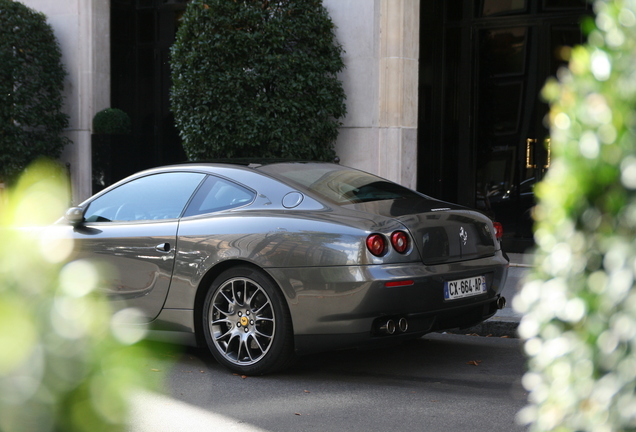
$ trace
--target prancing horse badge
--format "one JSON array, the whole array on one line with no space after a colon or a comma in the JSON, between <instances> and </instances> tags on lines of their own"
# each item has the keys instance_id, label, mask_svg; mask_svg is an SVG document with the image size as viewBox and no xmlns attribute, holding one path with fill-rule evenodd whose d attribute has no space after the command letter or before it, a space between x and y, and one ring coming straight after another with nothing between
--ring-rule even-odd
<instances>
[{"instance_id":1,"label":"prancing horse badge","mask_svg":"<svg viewBox=\"0 0 636 432\"><path fill-rule=\"evenodd\" d=\"M464 227L460 227L459 236L462 241L462 244L465 246L467 243L468 238L468 234Z\"/></svg>"}]
</instances>

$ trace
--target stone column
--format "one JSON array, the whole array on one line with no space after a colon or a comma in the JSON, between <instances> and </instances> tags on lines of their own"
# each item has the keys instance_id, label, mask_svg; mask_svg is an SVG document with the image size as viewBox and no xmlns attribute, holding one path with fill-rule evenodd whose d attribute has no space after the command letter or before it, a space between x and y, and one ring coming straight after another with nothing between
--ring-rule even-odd
<instances>
[{"instance_id":1,"label":"stone column","mask_svg":"<svg viewBox=\"0 0 636 432\"><path fill-rule=\"evenodd\" d=\"M20 0L27 6L45 14L58 40L62 53L62 59L67 73L64 96L65 100L64 110L70 117L69 126L65 133L72 142L65 149L62 156L62 162L70 164L73 192L73 202L78 203L91 195L91 131L93 114L110 105L110 0Z\"/></svg>"},{"instance_id":2,"label":"stone column","mask_svg":"<svg viewBox=\"0 0 636 432\"><path fill-rule=\"evenodd\" d=\"M419 0L381 0L380 18L379 97L379 161L379 175L415 189L417 178L417 131L418 87L419 37Z\"/></svg>"},{"instance_id":3,"label":"stone column","mask_svg":"<svg viewBox=\"0 0 636 432\"><path fill-rule=\"evenodd\" d=\"M374 173L412 188L416 187L417 173L417 122L420 0L322 0L337 28L336 33L338 41L345 49L344 59L346 68L340 75L347 97L347 114L336 145L336 150L343 164Z\"/></svg>"}]
</instances>

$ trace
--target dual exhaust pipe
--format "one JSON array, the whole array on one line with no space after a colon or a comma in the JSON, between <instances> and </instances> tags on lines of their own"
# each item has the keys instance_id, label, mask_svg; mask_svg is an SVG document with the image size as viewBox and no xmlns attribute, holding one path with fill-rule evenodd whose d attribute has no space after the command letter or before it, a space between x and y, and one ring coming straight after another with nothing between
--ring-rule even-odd
<instances>
[{"instance_id":1,"label":"dual exhaust pipe","mask_svg":"<svg viewBox=\"0 0 636 432\"><path fill-rule=\"evenodd\" d=\"M383 321L377 330L382 334L388 335L392 335L398 332L403 333L408 330L408 322L406 318L402 317L397 320L397 322L393 319L389 319L384 322Z\"/></svg>"},{"instance_id":2,"label":"dual exhaust pipe","mask_svg":"<svg viewBox=\"0 0 636 432\"><path fill-rule=\"evenodd\" d=\"M409 327L407 319L404 316L396 320L391 318L381 322L378 328L378 333L385 335L393 335L397 333L405 333ZM496 306L499 310L503 309L506 305L506 301L505 297L501 296L496 300Z\"/></svg>"}]
</instances>

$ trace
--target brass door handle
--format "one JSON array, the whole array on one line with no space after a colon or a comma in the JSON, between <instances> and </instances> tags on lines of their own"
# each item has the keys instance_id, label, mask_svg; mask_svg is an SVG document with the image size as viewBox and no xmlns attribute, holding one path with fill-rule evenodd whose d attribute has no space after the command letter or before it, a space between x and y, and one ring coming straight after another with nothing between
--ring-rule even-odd
<instances>
[{"instance_id":1,"label":"brass door handle","mask_svg":"<svg viewBox=\"0 0 636 432\"><path fill-rule=\"evenodd\" d=\"M526 143L526 169L534 168L534 169L538 168L538 165L533 163L535 146L540 141L537 139L527 138ZM544 170L545 169L549 168L551 164L551 141L549 137L544 140L546 151L546 162L543 166Z\"/></svg>"}]
</instances>

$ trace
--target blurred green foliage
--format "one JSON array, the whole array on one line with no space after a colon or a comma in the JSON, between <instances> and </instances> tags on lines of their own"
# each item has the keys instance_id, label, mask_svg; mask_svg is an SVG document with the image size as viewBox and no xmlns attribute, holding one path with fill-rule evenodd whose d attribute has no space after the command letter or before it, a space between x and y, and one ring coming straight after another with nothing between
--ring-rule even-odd
<instances>
[{"instance_id":1,"label":"blurred green foliage","mask_svg":"<svg viewBox=\"0 0 636 432\"><path fill-rule=\"evenodd\" d=\"M0 181L8 182L17 177L23 169L36 159L43 156L57 158L69 140L61 134L68 125L68 115L62 112L65 71L61 62L61 52L51 26L47 23L44 14L35 11L16 1L10 0L0 0Z\"/></svg>"},{"instance_id":2,"label":"blurred green foliage","mask_svg":"<svg viewBox=\"0 0 636 432\"><path fill-rule=\"evenodd\" d=\"M95 266L87 262L73 259L73 240L59 235L50 225L66 210L69 199L69 186L64 170L55 164L43 162L29 168L13 189L0 191L0 230L4 244L0 251L0 431L81 431L92 432L125 430L129 397L132 391L147 386L142 363L148 360L148 353L137 337L130 339L113 321L109 304L99 292L101 279Z\"/></svg>"},{"instance_id":3,"label":"blurred green foliage","mask_svg":"<svg viewBox=\"0 0 636 432\"><path fill-rule=\"evenodd\" d=\"M171 62L173 86L171 93L172 108L187 156L192 160L251 157L288 158L332 161L335 155L333 148L338 134L339 120L346 114L344 90L336 75L345 67L341 57L342 47L336 43L333 24L320 0L250 0L240 1L214 0L192 0L183 16L171 54Z\"/></svg>"},{"instance_id":4,"label":"blurred green foliage","mask_svg":"<svg viewBox=\"0 0 636 432\"><path fill-rule=\"evenodd\" d=\"M572 49L569 67L559 71L558 78L547 83L543 94L551 103L550 115L553 164L546 178L535 190L540 202L535 210L536 268L515 300L515 308L525 314L519 328L529 360L529 370L522 383L529 392L529 405L518 414L521 422L531 424L532 431L615 431L636 430L636 290L634 286L636 270L636 2L632 0L595 1L595 21L587 26L589 31L587 44Z\"/></svg>"}]
</instances>

